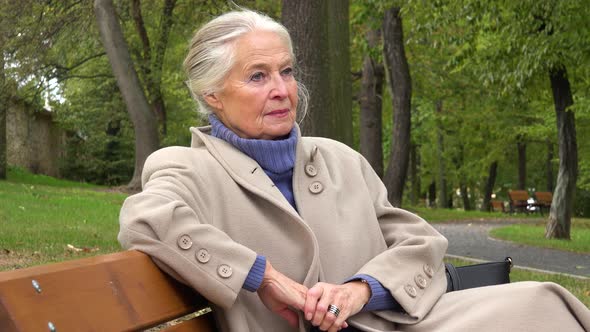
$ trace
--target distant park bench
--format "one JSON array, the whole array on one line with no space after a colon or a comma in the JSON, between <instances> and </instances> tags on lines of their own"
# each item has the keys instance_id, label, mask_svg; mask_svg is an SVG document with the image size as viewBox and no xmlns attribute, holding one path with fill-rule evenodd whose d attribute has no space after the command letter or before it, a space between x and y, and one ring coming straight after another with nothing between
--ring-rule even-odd
<instances>
[{"instance_id":1,"label":"distant park bench","mask_svg":"<svg viewBox=\"0 0 590 332\"><path fill-rule=\"evenodd\" d=\"M550 192L535 192L534 195L536 200L536 204L539 208L541 213L543 213L543 211L549 211L551 206L552 200L552 193Z\"/></svg>"},{"instance_id":2,"label":"distant park bench","mask_svg":"<svg viewBox=\"0 0 590 332\"><path fill-rule=\"evenodd\" d=\"M529 197L528 191L524 190L508 190L509 204L509 212L512 213L519 212L523 212L528 213L529 211L527 208L529 205L528 201Z\"/></svg>"},{"instance_id":3,"label":"distant park bench","mask_svg":"<svg viewBox=\"0 0 590 332\"><path fill-rule=\"evenodd\" d=\"M77 331L142 331L176 319L177 325L166 324L154 330L161 331L212 331L217 331L208 303L205 299L188 287L171 278L159 269L148 256L137 251L127 251L117 253L51 264L4 272L0 272L0 332L23 331L46 331L50 332ZM187 320L177 319L198 311L210 312Z\"/></svg>"},{"instance_id":4,"label":"distant park bench","mask_svg":"<svg viewBox=\"0 0 590 332\"><path fill-rule=\"evenodd\" d=\"M494 212L506 212L504 204L504 202L499 200L492 200L490 203L491 211Z\"/></svg>"}]
</instances>

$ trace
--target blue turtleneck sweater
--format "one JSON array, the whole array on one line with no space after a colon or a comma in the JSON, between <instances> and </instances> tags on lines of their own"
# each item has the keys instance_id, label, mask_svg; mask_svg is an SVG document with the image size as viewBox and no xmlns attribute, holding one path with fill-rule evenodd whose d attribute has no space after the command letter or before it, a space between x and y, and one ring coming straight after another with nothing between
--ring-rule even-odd
<instances>
[{"instance_id":1,"label":"blue turtleneck sweater","mask_svg":"<svg viewBox=\"0 0 590 332\"><path fill-rule=\"evenodd\" d=\"M212 128L211 135L226 141L256 161L270 178L292 206L297 210L294 198L292 184L293 169L295 161L296 146L298 138L295 126L289 134L281 139L274 140L246 139L240 137L224 125L215 115L211 114L209 118ZM363 307L363 311L368 311L394 309L400 309L399 305L391 295L389 291L384 288L380 282L368 275L356 275L345 281L366 280L370 287L372 294L368 303ZM260 285L266 268L266 256L258 255L244 283L243 288L252 292L256 291Z\"/></svg>"}]
</instances>

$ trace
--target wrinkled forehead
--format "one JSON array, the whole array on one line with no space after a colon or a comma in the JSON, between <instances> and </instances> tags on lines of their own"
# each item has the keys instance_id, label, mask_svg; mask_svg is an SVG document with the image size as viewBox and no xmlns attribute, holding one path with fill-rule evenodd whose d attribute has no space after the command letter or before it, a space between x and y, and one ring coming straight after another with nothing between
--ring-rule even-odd
<instances>
[{"instance_id":1,"label":"wrinkled forehead","mask_svg":"<svg viewBox=\"0 0 590 332\"><path fill-rule=\"evenodd\" d=\"M269 31L253 31L242 36L235 41L235 50L234 54L235 60L235 65L239 65L243 66L248 64L252 65L275 64L292 64L294 60L289 41L285 41L279 34Z\"/></svg>"}]
</instances>

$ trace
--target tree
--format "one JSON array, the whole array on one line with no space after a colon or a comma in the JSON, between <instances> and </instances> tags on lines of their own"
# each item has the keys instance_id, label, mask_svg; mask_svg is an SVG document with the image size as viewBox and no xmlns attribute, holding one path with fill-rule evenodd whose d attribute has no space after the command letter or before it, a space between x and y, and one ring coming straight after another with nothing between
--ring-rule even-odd
<instances>
[{"instance_id":1,"label":"tree","mask_svg":"<svg viewBox=\"0 0 590 332\"><path fill-rule=\"evenodd\" d=\"M587 64L590 52L590 23L587 19L589 12L584 1L578 0L565 2L524 0L516 2L495 1L481 2L476 0L460 1L440 1L433 3L416 2L412 5L425 27L445 27L446 32L453 31L461 32L454 34L440 34L442 43L453 47L456 51L449 62L456 71L468 70L479 76L483 86L496 89L503 96L515 97L514 91L525 93L541 80L550 81L558 130L560 166L552 207L548 221L546 237L568 238L577 176L577 150L574 114L575 107L567 71L578 68L583 63Z\"/></svg>"},{"instance_id":2,"label":"tree","mask_svg":"<svg viewBox=\"0 0 590 332\"><path fill-rule=\"evenodd\" d=\"M377 58L373 56L372 52L368 52L363 59L362 76L360 98L360 152L367 160L379 176L383 177L382 125L382 101L384 72L383 65L379 63ZM366 37L368 45L372 50L377 47L380 39L380 30L372 29L366 33Z\"/></svg>"},{"instance_id":3,"label":"tree","mask_svg":"<svg viewBox=\"0 0 590 332\"><path fill-rule=\"evenodd\" d=\"M570 228L573 209L574 197L578 172L578 163L577 146L575 124L575 116L573 112L567 109L573 104L572 94L569 81L567 77L567 73L564 67L559 66L550 70L550 78L557 120L557 125L559 141L559 160L560 158L558 177L545 234L546 238L570 238Z\"/></svg>"},{"instance_id":4,"label":"tree","mask_svg":"<svg viewBox=\"0 0 590 332\"><path fill-rule=\"evenodd\" d=\"M7 113L8 105L8 101L6 81L4 67L5 67L4 60L4 40L3 31L0 31L0 179L6 179L7 175L7 147L6 124Z\"/></svg>"},{"instance_id":5,"label":"tree","mask_svg":"<svg viewBox=\"0 0 590 332\"><path fill-rule=\"evenodd\" d=\"M140 0L132 0L131 5L132 15L136 29L141 41L142 47L142 52L138 59L140 71L142 74L145 89L149 98L149 102L161 126L161 131L164 136L167 132L166 109L162 92L162 68L167 47L168 41L169 33L173 24L173 11L176 4L176 0L165 0L161 15L157 38L155 43L151 42L146 29L141 9Z\"/></svg>"},{"instance_id":6,"label":"tree","mask_svg":"<svg viewBox=\"0 0 590 332\"><path fill-rule=\"evenodd\" d=\"M493 190L495 183L497 174L498 162L494 160L490 165L488 174L484 190L483 201L481 208L481 212L482 211L486 212L491 210L491 201Z\"/></svg>"},{"instance_id":7,"label":"tree","mask_svg":"<svg viewBox=\"0 0 590 332\"><path fill-rule=\"evenodd\" d=\"M384 182L388 190L389 201L395 206L401 207L409 160L411 117L411 81L408 63L405 55L402 22L399 7L392 7L385 12L383 24L384 56L393 103L393 120L391 150L388 164L384 178Z\"/></svg>"},{"instance_id":8,"label":"tree","mask_svg":"<svg viewBox=\"0 0 590 332\"><path fill-rule=\"evenodd\" d=\"M303 119L301 128L304 135L320 136L332 138L352 145L352 104L350 62L349 56L348 1L330 0L325 1L303 0L282 0L282 22L290 32L292 38L299 67L300 77L309 91L310 96L309 111L305 119Z\"/></svg>"},{"instance_id":9,"label":"tree","mask_svg":"<svg viewBox=\"0 0 590 332\"><path fill-rule=\"evenodd\" d=\"M128 185L130 189L139 189L141 185L141 175L144 163L148 156L159 147L159 140L155 117L151 110L136 73L113 5L112 0L95 0L94 5L96 17L101 37L115 77L126 104L131 119L135 129L135 165L133 177Z\"/></svg>"}]
</instances>

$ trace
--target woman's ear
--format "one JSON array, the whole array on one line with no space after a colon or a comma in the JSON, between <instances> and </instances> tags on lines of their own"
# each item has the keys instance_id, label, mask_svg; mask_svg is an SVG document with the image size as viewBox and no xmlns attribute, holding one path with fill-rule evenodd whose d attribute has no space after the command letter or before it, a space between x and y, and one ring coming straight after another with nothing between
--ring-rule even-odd
<instances>
[{"instance_id":1,"label":"woman's ear","mask_svg":"<svg viewBox=\"0 0 590 332\"><path fill-rule=\"evenodd\" d=\"M210 93L212 94L208 94L204 95L204 98L206 102L207 102L209 106L217 110L222 110L223 108L223 104L219 98L217 93Z\"/></svg>"}]
</instances>

